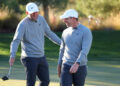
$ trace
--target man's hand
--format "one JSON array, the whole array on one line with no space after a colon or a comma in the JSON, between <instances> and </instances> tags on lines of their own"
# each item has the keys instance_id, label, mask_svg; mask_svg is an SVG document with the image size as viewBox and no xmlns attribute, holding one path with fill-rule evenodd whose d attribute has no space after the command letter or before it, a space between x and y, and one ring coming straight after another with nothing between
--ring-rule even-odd
<instances>
[{"instance_id":1,"label":"man's hand","mask_svg":"<svg viewBox=\"0 0 120 86\"><path fill-rule=\"evenodd\" d=\"M76 73L79 67L79 64L78 63L74 63L71 67L69 71L71 73Z\"/></svg>"},{"instance_id":2,"label":"man's hand","mask_svg":"<svg viewBox=\"0 0 120 86\"><path fill-rule=\"evenodd\" d=\"M12 66L14 64L15 58L10 58L9 61L9 65Z\"/></svg>"},{"instance_id":3,"label":"man's hand","mask_svg":"<svg viewBox=\"0 0 120 86\"><path fill-rule=\"evenodd\" d=\"M61 73L61 65L58 65L57 69L58 73L58 77L60 77Z\"/></svg>"}]
</instances>

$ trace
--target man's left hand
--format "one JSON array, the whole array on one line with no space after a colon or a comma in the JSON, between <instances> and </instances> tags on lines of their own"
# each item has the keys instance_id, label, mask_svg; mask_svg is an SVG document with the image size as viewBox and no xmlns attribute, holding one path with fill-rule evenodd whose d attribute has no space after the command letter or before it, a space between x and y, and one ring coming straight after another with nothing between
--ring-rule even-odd
<instances>
[{"instance_id":1,"label":"man's left hand","mask_svg":"<svg viewBox=\"0 0 120 86\"><path fill-rule=\"evenodd\" d=\"M76 73L79 67L79 64L78 63L74 63L71 67L69 71L71 73Z\"/></svg>"}]
</instances>

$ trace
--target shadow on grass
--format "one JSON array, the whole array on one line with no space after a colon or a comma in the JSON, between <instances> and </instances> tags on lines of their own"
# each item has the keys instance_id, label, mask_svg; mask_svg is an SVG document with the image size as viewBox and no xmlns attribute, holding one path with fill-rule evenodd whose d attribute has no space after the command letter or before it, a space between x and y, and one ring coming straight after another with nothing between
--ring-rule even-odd
<instances>
[{"instance_id":1,"label":"shadow on grass","mask_svg":"<svg viewBox=\"0 0 120 86\"><path fill-rule=\"evenodd\" d=\"M120 77L120 73L119 75L120 71L120 65L119 61L89 61L88 64L88 71L87 84L91 85L100 86L119 86L120 82L119 83Z\"/></svg>"},{"instance_id":2,"label":"shadow on grass","mask_svg":"<svg viewBox=\"0 0 120 86\"><path fill-rule=\"evenodd\" d=\"M87 77L86 82L87 85L96 86L119 86L120 82L119 83L120 77L120 65L119 61L113 61L93 60L95 61L90 60L89 62L88 60L88 73ZM25 80L25 73L24 68L19 59L20 58L17 58L15 63L12 69L12 70L11 74L10 79L21 80ZM57 57L56 59L48 57L47 60L49 64L50 76L51 83L52 82L54 82L59 83L59 79L57 75ZM0 58L0 77L1 77L6 74L8 73L9 66L8 61L8 59L9 61L8 56L5 56L1 55Z\"/></svg>"}]
</instances>

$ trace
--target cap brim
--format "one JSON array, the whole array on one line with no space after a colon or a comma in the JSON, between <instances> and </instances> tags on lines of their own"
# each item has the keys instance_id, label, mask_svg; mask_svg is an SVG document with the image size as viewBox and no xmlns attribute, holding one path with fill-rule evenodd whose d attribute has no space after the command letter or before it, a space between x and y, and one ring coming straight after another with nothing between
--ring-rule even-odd
<instances>
[{"instance_id":1,"label":"cap brim","mask_svg":"<svg viewBox=\"0 0 120 86\"><path fill-rule=\"evenodd\" d=\"M60 18L61 19L69 18L67 16L63 15L61 15Z\"/></svg>"},{"instance_id":2,"label":"cap brim","mask_svg":"<svg viewBox=\"0 0 120 86\"><path fill-rule=\"evenodd\" d=\"M37 11L28 11L29 14L36 13L34 12L39 12L39 10L35 10Z\"/></svg>"}]
</instances>

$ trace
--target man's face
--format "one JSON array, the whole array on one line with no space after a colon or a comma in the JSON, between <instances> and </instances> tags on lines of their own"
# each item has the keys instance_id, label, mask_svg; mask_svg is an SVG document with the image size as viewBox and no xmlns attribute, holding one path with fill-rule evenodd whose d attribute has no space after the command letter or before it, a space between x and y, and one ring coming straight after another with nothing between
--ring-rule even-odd
<instances>
[{"instance_id":1,"label":"man's face","mask_svg":"<svg viewBox=\"0 0 120 86\"><path fill-rule=\"evenodd\" d=\"M63 19L63 20L67 27L71 27L75 20L73 19L75 18L70 17L68 18Z\"/></svg>"},{"instance_id":2,"label":"man's face","mask_svg":"<svg viewBox=\"0 0 120 86\"><path fill-rule=\"evenodd\" d=\"M29 16L31 19L36 21L38 17L38 12L33 12L35 13L29 14Z\"/></svg>"}]
</instances>

